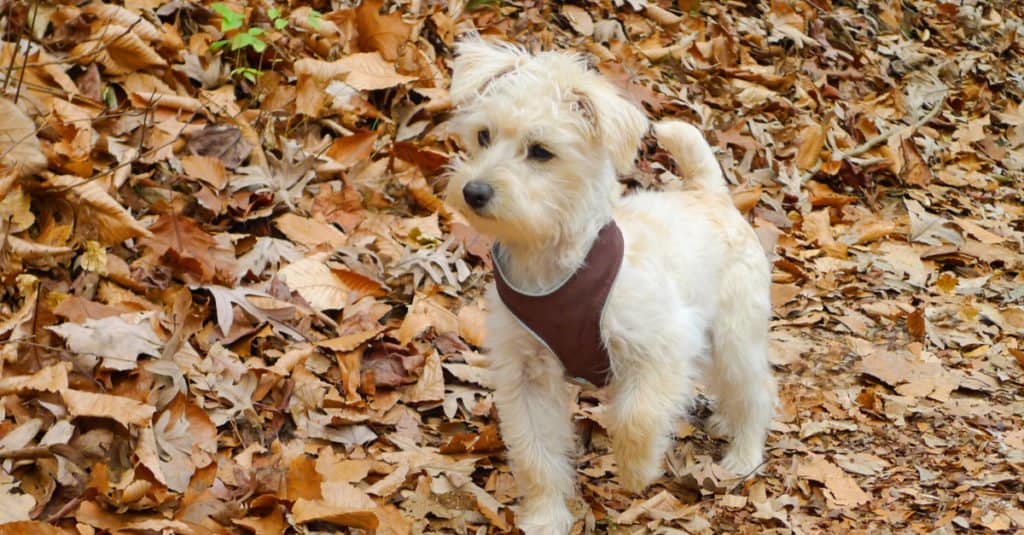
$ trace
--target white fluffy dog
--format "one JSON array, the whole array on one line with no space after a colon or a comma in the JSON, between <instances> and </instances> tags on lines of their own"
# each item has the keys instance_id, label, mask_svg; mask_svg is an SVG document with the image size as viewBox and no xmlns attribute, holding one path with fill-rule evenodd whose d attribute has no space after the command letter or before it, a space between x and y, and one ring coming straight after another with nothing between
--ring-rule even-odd
<instances>
[{"instance_id":1,"label":"white fluffy dog","mask_svg":"<svg viewBox=\"0 0 1024 535\"><path fill-rule=\"evenodd\" d=\"M623 261L600 316L600 336L610 357L610 400L605 416L622 486L638 492L662 474L661 461L671 442L676 418L686 411L699 376L717 402L712 424L731 441L721 465L742 476L758 469L774 407L775 387L767 357L770 269L756 235L732 203L721 171L707 142L695 127L674 120L654 125L656 138L672 155L694 188L688 192L622 194L617 176L633 170L635 154L650 125L643 112L623 98L609 82L588 69L580 56L553 51L532 55L516 47L470 38L458 44L450 93L458 111L454 126L467 145L467 155L453 165L446 197L479 230L501 243L494 259L508 283L523 292L541 294L553 290L580 268L600 230L614 218L625 241ZM563 363L505 305L492 284L488 292L488 344L496 388L495 397L511 465L523 495L519 523L526 533L567 533L574 521L565 501L575 492L574 437Z\"/></svg>"}]
</instances>

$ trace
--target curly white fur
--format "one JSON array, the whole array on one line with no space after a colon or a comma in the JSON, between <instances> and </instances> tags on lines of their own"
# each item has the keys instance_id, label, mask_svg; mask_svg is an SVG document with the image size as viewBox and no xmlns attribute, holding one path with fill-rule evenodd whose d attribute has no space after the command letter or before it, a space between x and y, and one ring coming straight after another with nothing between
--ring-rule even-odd
<instances>
[{"instance_id":1,"label":"curly white fur","mask_svg":"<svg viewBox=\"0 0 1024 535\"><path fill-rule=\"evenodd\" d=\"M670 445L674 421L688 405L695 382L701 375L718 404L713 423L732 440L721 465L741 475L758 469L773 410L775 391L767 357L770 273L767 260L752 229L733 206L714 155L698 129L674 120L655 125L656 135L697 188L692 191L621 196L616 176L629 171L648 122L641 111L621 97L608 81L588 70L579 56L554 51L531 55L517 48L473 38L458 45L450 94L460 110L455 123L469 154L453 164L447 196L475 227L502 242L502 266L510 284L527 292L546 292L579 268L599 230L614 216L625 238L625 259L602 316L602 335L611 357L611 400L607 418L622 485L640 491L662 474L661 459ZM488 292L488 338L502 432L523 497L519 523L526 533L567 533L574 520L564 501L575 492L575 472L570 459L574 444L563 365L515 319L491 286ZM483 206L471 207L463 196L469 182L489 185L492 194ZM530 156L534 144L554 154L549 160Z\"/></svg>"}]
</instances>

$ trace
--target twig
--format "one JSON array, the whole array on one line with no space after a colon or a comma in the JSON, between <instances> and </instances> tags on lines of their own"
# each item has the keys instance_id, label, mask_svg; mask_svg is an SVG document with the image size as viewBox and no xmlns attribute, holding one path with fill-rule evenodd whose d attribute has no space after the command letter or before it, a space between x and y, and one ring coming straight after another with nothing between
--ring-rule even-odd
<instances>
[{"instance_id":1,"label":"twig","mask_svg":"<svg viewBox=\"0 0 1024 535\"><path fill-rule=\"evenodd\" d=\"M44 458L56 456L50 446L33 446L18 449L6 450L0 450L0 459L22 460Z\"/></svg>"},{"instance_id":2,"label":"twig","mask_svg":"<svg viewBox=\"0 0 1024 535\"><path fill-rule=\"evenodd\" d=\"M6 71L2 90L0 93L6 94L8 85L16 63L17 55L18 41L16 40L11 43L11 58ZM8 12L5 21L4 35L10 30L11 21L13 20L14 10L14 5L12 2L8 8Z\"/></svg>"},{"instance_id":3,"label":"twig","mask_svg":"<svg viewBox=\"0 0 1024 535\"><path fill-rule=\"evenodd\" d=\"M934 119L944 106L946 94L944 94L928 113L909 127L901 126L894 127L887 130L848 151L840 155L840 160L857 156L864 153L885 142L894 135L905 128L909 128L910 132L912 133ZM805 182L816 175L821 168L823 164L822 160L818 159L814 166L806 171L801 176L801 183Z\"/></svg>"},{"instance_id":4,"label":"twig","mask_svg":"<svg viewBox=\"0 0 1024 535\"><path fill-rule=\"evenodd\" d=\"M25 51L25 55L14 96L13 101L16 104L19 98L26 72L27 72L26 65L28 64L29 52L29 47L26 46ZM32 16L30 17L29 26L26 32L27 36L26 41L27 43L31 42L32 34L32 29L35 25L35 21L38 14L39 6L39 1L36 0L33 6Z\"/></svg>"}]
</instances>

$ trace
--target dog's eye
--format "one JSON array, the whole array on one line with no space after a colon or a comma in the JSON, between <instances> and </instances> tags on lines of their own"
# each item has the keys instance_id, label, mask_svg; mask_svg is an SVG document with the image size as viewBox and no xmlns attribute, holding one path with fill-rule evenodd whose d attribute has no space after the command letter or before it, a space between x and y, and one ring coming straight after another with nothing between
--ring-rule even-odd
<instances>
[{"instance_id":1,"label":"dog's eye","mask_svg":"<svg viewBox=\"0 0 1024 535\"><path fill-rule=\"evenodd\" d=\"M539 144L531 144L528 149L528 158L541 162L545 162L553 158L554 154Z\"/></svg>"},{"instance_id":2,"label":"dog's eye","mask_svg":"<svg viewBox=\"0 0 1024 535\"><path fill-rule=\"evenodd\" d=\"M481 129L477 134L477 141L479 146L485 148L490 145L490 134L488 129Z\"/></svg>"}]
</instances>

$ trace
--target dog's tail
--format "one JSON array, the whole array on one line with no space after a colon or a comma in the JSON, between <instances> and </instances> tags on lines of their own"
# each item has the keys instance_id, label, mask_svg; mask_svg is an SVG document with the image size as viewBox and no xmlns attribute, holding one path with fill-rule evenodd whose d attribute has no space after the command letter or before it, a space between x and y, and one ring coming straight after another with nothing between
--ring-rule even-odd
<instances>
[{"instance_id":1,"label":"dog's tail","mask_svg":"<svg viewBox=\"0 0 1024 535\"><path fill-rule=\"evenodd\" d=\"M700 131L695 127L685 122L674 120L665 120L655 124L653 128L658 141L673 157L686 179L703 191L729 194L726 183L722 172L710 146Z\"/></svg>"}]
</instances>

